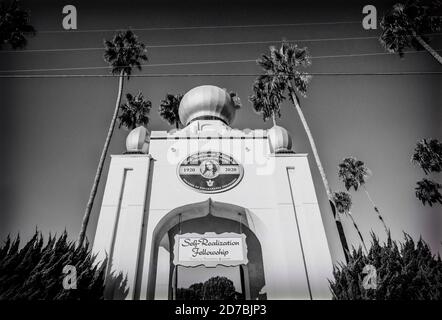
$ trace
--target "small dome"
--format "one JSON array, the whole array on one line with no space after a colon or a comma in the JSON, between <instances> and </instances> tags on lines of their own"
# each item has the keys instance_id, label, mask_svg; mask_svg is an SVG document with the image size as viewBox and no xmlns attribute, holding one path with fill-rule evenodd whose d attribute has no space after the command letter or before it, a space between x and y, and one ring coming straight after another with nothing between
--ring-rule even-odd
<instances>
[{"instance_id":1,"label":"small dome","mask_svg":"<svg viewBox=\"0 0 442 320\"><path fill-rule=\"evenodd\" d=\"M131 131L128 135L126 139L126 146L127 152L132 153L148 153L149 145L149 134L148 130L144 127L143 126L139 126Z\"/></svg>"},{"instance_id":2,"label":"small dome","mask_svg":"<svg viewBox=\"0 0 442 320\"><path fill-rule=\"evenodd\" d=\"M268 130L268 135L270 150L273 153L278 153L292 151L292 139L288 131L284 128L280 126L273 126L272 128Z\"/></svg>"},{"instance_id":3,"label":"small dome","mask_svg":"<svg viewBox=\"0 0 442 320\"><path fill-rule=\"evenodd\" d=\"M182 123L187 126L191 121L199 118L202 119L219 119L223 121L228 125L233 121L237 107L230 96L225 90L215 86L209 85L204 85L193 88L184 95L179 106L179 116Z\"/></svg>"}]
</instances>

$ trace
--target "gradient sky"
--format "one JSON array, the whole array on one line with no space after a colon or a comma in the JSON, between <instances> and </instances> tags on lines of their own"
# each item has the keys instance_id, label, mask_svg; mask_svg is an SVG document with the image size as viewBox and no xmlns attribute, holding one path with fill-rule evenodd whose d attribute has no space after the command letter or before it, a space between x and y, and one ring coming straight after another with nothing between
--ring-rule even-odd
<instances>
[{"instance_id":1,"label":"gradient sky","mask_svg":"<svg viewBox=\"0 0 442 320\"><path fill-rule=\"evenodd\" d=\"M0 238L19 232L26 240L37 227L44 232L60 233L66 228L73 239L77 235L114 106L117 88L117 78L72 78L68 79L0 79L0 103L1 111L0 142L2 175L0 181ZM337 179L337 165L344 157L352 155L366 162L373 174L366 185L396 239L401 239L403 230L416 238L420 235L429 242L433 251L441 251L442 229L442 206L424 207L414 196L414 184L425 174L411 164L410 160L416 141L425 137L442 138L441 75L415 75L405 76L314 76L306 98L300 101L312 131L330 183L334 190L344 189ZM78 9L78 30L190 26L246 25L348 21L362 21L362 6L373 3L382 13L387 4L379 1L326 2L310 1L271 2L263 3L248 1L161 1L71 1L22 1L23 6L31 10L32 23L38 31L62 30L62 6L71 3ZM282 39L307 39L378 36L379 30L365 31L360 23L348 24L277 27L137 31L139 38L148 45L254 41L278 41ZM131 78L124 91L135 93L140 90L153 102L150 130L165 130L170 127L158 117L157 108L164 94L185 92L198 85L210 84L237 91L244 104L232 126L238 128L270 128L271 122L264 123L259 115L254 113L248 100L254 77L180 77L176 78ZM386 55L314 59L309 72L363 72L442 71L441 67L427 52L406 54L404 60L395 55ZM238 45L149 49L150 64L186 62L255 59L268 50L268 44ZM0 70L106 66L100 51L17 53L0 52ZM112 32L63 32L39 34L29 42L28 49L100 47L104 39L112 36ZM385 52L376 39L361 40L298 42L308 47L312 56L375 53ZM254 62L160 67L145 67L142 73L258 73L259 69ZM384 239L383 230L364 193L353 193L353 213L366 239L371 229ZM310 155L310 163L326 229L334 258L340 259L338 238L314 159ZM296 151L311 153L305 133L292 105L287 103L282 106L282 118L277 121L291 132ZM87 234L93 240L108 168L107 160ZM116 130L110 148L110 154L122 154L127 131ZM350 242L357 245L357 236L348 220L345 225ZM47 73L108 73L107 69ZM432 47L442 48L440 36L433 38ZM434 176L441 183L442 175Z\"/></svg>"}]
</instances>

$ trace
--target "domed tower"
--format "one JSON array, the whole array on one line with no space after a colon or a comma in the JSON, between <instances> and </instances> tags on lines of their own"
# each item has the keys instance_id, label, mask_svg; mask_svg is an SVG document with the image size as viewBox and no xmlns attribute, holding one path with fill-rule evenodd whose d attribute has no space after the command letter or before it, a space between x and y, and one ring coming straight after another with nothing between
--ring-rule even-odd
<instances>
[{"instance_id":1,"label":"domed tower","mask_svg":"<svg viewBox=\"0 0 442 320\"><path fill-rule=\"evenodd\" d=\"M268 131L269 146L272 153L289 153L294 152L292 149L292 139L288 131L284 128L280 126L275 125L270 129Z\"/></svg>"},{"instance_id":2,"label":"domed tower","mask_svg":"<svg viewBox=\"0 0 442 320\"><path fill-rule=\"evenodd\" d=\"M179 106L179 115L181 123L186 126L192 122L198 120L219 120L229 126L234 120L236 111L239 107L225 90L212 85L204 85L193 88L184 95Z\"/></svg>"},{"instance_id":3,"label":"domed tower","mask_svg":"<svg viewBox=\"0 0 442 320\"><path fill-rule=\"evenodd\" d=\"M149 132L144 126L132 130L126 138L126 154L112 155L93 247L98 259L108 258L114 274L123 273L127 279L127 299L177 299L177 288L184 287L183 281L194 283L203 282L202 275L211 272L213 276L222 275L226 267L236 275L234 285L248 299L321 299L330 298L328 279L332 277L332 262L306 153L294 153L291 136L288 131L280 126L275 126L268 130L258 129L238 129L231 127L240 104L225 90L212 85L202 85L189 90L182 98L178 112L183 128ZM121 298L116 290L113 296Z\"/></svg>"}]
</instances>

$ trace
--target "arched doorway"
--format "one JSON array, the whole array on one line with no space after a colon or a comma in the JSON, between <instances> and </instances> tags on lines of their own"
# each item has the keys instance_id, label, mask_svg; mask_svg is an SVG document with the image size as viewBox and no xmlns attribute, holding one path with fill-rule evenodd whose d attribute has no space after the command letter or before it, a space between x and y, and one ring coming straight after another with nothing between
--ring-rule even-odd
<instances>
[{"instance_id":1,"label":"arched doorway","mask_svg":"<svg viewBox=\"0 0 442 320\"><path fill-rule=\"evenodd\" d=\"M261 246L259 240L249 226L250 217L244 208L224 203L209 201L187 205L173 210L160 220L155 230L152 245L148 286L148 299L178 299L186 298L187 290L195 291L194 289L203 285L207 288L207 281L219 281L230 282L234 285L236 297L254 300L259 298L264 299L264 295L260 294L265 284ZM247 248L247 264L236 266L225 266L221 263L213 267L207 267L202 265L189 267L174 264L174 244L176 234L198 234L213 233L219 235L227 233L244 234ZM211 296L205 293L206 299Z\"/></svg>"}]
</instances>

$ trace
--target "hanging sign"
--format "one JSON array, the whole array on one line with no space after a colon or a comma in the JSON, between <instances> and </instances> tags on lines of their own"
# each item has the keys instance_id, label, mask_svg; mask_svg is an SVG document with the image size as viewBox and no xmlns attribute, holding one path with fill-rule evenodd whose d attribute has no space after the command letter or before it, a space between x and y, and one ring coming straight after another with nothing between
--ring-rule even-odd
<instances>
[{"instance_id":1,"label":"hanging sign","mask_svg":"<svg viewBox=\"0 0 442 320\"><path fill-rule=\"evenodd\" d=\"M226 191L237 185L241 180L243 176L243 167L232 157L219 152L208 151L204 152L198 152L187 157L178 165L178 175L182 182L193 189L203 193L216 193Z\"/></svg>"},{"instance_id":2,"label":"hanging sign","mask_svg":"<svg viewBox=\"0 0 442 320\"><path fill-rule=\"evenodd\" d=\"M212 232L203 234L192 233L180 234L175 235L174 256L174 265L193 266L204 265L208 267L214 267L218 265L231 266L235 266L248 263L247 255L246 234L228 233L217 234Z\"/></svg>"}]
</instances>

